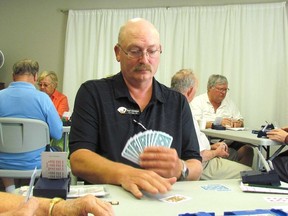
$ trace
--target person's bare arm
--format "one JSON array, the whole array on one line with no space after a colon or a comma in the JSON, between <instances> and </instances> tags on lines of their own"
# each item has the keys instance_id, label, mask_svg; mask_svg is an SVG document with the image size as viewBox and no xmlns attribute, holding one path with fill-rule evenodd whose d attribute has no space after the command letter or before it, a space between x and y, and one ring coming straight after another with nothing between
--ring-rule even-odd
<instances>
[{"instance_id":1,"label":"person's bare arm","mask_svg":"<svg viewBox=\"0 0 288 216\"><path fill-rule=\"evenodd\" d=\"M212 145L211 146L211 150L204 150L200 152L200 154L202 157L203 162L208 161L214 158L214 157L218 157L227 158L229 155L228 147L226 143L222 142L219 142Z\"/></svg>"},{"instance_id":2,"label":"person's bare arm","mask_svg":"<svg viewBox=\"0 0 288 216\"><path fill-rule=\"evenodd\" d=\"M111 161L91 151L83 149L81 149L72 153L70 157L71 168L74 175L84 179L89 182L94 183L102 183L118 185L122 186L126 190L131 192L135 197L140 198L143 196L141 190L143 190L153 194L161 193L165 193L171 189L172 185L176 182L176 178L166 178L162 177L155 172L150 170L146 170L134 168L130 166L124 164Z\"/></svg>"},{"instance_id":3,"label":"person's bare arm","mask_svg":"<svg viewBox=\"0 0 288 216\"><path fill-rule=\"evenodd\" d=\"M215 150L204 150L200 152L200 154L202 158L202 162L205 162L210 160L216 156L216 154Z\"/></svg>"},{"instance_id":4,"label":"person's bare arm","mask_svg":"<svg viewBox=\"0 0 288 216\"><path fill-rule=\"evenodd\" d=\"M202 164L199 160L195 159L185 160L187 166L189 169L189 174L186 180L199 180L203 170Z\"/></svg>"},{"instance_id":5,"label":"person's bare arm","mask_svg":"<svg viewBox=\"0 0 288 216\"><path fill-rule=\"evenodd\" d=\"M0 216L24 216L45 215L49 215L49 212L51 199L43 198L38 198L34 197L30 198L28 202L24 203L24 196L8 193L0 192ZM69 215L86 215L89 213L99 216L113 216L114 212L110 204L99 199L91 195L88 195L83 197L75 199L67 200L63 200L55 204L52 210L52 215L62 216Z\"/></svg>"},{"instance_id":6,"label":"person's bare arm","mask_svg":"<svg viewBox=\"0 0 288 216\"><path fill-rule=\"evenodd\" d=\"M25 203L24 201L24 197L19 195L9 193L1 192L0 193L0 216L33 216L36 211L36 210L40 208L39 201L38 199L33 197L29 199L29 201ZM42 213L47 212L46 214L48 215L49 204L47 201L47 208Z\"/></svg>"}]
</instances>

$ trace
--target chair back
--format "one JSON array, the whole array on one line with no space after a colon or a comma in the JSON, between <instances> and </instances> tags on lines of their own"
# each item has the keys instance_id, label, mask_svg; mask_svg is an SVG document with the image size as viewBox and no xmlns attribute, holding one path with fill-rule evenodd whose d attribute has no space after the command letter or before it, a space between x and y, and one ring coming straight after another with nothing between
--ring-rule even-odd
<instances>
[{"instance_id":1,"label":"chair back","mask_svg":"<svg viewBox=\"0 0 288 216\"><path fill-rule=\"evenodd\" d=\"M0 152L9 153L20 153L27 152L39 149L45 146L50 143L50 139L49 128L46 122L39 120L34 119L20 118L2 117L0 120Z\"/></svg>"}]
</instances>

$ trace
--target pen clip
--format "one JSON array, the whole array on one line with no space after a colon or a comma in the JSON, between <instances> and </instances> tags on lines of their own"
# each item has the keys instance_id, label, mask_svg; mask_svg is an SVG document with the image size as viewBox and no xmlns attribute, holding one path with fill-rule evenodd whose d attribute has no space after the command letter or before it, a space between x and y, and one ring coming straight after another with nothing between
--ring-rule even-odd
<instances>
[{"instance_id":1,"label":"pen clip","mask_svg":"<svg viewBox=\"0 0 288 216\"><path fill-rule=\"evenodd\" d=\"M29 188L26 195L25 202L27 202L31 196L32 192L32 188L33 188L36 176L37 171L37 167L36 166L31 176L30 182L29 184Z\"/></svg>"}]
</instances>

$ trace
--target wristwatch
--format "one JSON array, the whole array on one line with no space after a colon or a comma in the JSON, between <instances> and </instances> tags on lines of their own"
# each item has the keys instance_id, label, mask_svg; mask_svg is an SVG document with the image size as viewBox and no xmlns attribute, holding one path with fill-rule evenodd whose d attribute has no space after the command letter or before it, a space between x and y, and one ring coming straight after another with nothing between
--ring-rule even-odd
<instances>
[{"instance_id":1,"label":"wristwatch","mask_svg":"<svg viewBox=\"0 0 288 216\"><path fill-rule=\"evenodd\" d=\"M182 160L181 160L183 167L181 173L181 175L179 179L181 181L187 180L185 179L187 178L189 174L189 170L187 166L186 167L186 163Z\"/></svg>"}]
</instances>

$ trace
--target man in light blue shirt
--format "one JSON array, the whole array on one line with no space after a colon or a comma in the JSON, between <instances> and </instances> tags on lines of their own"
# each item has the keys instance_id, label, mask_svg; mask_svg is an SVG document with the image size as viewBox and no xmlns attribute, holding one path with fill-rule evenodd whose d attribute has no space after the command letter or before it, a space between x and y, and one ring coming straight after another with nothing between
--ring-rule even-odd
<instances>
[{"instance_id":1,"label":"man in light blue shirt","mask_svg":"<svg viewBox=\"0 0 288 216\"><path fill-rule=\"evenodd\" d=\"M36 89L34 85L38 77L39 65L37 61L25 59L17 62L13 65L13 80L7 88L0 91L0 117L7 117L28 118L41 120L47 123L49 128L51 138L59 140L62 136L62 122L51 100L47 94ZM23 154L3 153L0 152L0 169L12 169L21 170L34 169L36 165L38 169L41 167L41 152L45 151L45 147L34 151L28 152ZM14 179L6 178L2 178L3 183L7 192L15 190Z\"/></svg>"}]
</instances>

